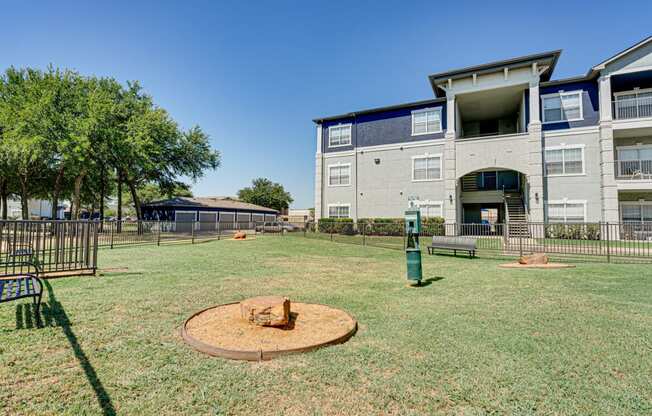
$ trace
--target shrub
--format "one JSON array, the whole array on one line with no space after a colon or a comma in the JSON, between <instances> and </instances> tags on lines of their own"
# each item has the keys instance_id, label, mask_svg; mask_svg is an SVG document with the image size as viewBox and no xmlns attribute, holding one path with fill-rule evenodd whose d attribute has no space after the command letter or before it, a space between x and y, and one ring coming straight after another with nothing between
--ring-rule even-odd
<instances>
[{"instance_id":1,"label":"shrub","mask_svg":"<svg viewBox=\"0 0 652 416\"><path fill-rule=\"evenodd\" d=\"M402 236L403 234L404 220L400 218L363 218L358 220L357 226L360 233L364 233L365 235L382 236Z\"/></svg>"},{"instance_id":2,"label":"shrub","mask_svg":"<svg viewBox=\"0 0 652 416\"><path fill-rule=\"evenodd\" d=\"M323 218L318 220L318 228L319 232L328 233L335 233L342 234L351 235L355 234L354 224L352 219L348 218Z\"/></svg>"},{"instance_id":3,"label":"shrub","mask_svg":"<svg viewBox=\"0 0 652 416\"><path fill-rule=\"evenodd\" d=\"M600 230L600 225L598 224L587 224L586 227L586 239L591 240L599 240L601 235Z\"/></svg>"}]
</instances>

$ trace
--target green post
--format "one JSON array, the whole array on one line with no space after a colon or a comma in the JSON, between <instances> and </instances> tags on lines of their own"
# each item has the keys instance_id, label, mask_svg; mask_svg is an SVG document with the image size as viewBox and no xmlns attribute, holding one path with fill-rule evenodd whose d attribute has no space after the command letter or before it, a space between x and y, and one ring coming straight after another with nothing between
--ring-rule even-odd
<instances>
[{"instance_id":1,"label":"green post","mask_svg":"<svg viewBox=\"0 0 652 416\"><path fill-rule=\"evenodd\" d=\"M422 270L421 251L419 243L419 234L421 230L420 214L420 210L409 210L405 212L405 231L404 235L406 240L405 246L407 265L407 278L411 285L420 285L422 278Z\"/></svg>"}]
</instances>

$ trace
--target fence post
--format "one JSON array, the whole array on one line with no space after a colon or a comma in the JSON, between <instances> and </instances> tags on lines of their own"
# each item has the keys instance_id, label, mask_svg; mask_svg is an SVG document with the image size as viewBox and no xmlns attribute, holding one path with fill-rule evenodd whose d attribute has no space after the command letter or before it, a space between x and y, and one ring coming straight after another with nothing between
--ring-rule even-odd
<instances>
[{"instance_id":1,"label":"fence post","mask_svg":"<svg viewBox=\"0 0 652 416\"><path fill-rule=\"evenodd\" d=\"M161 238L161 222L159 218L158 222L158 226L157 241L157 246L160 246Z\"/></svg>"},{"instance_id":2,"label":"fence post","mask_svg":"<svg viewBox=\"0 0 652 416\"><path fill-rule=\"evenodd\" d=\"M191 229L191 240L192 244L194 244L195 236L195 222L193 219Z\"/></svg>"},{"instance_id":3,"label":"fence post","mask_svg":"<svg viewBox=\"0 0 652 416\"><path fill-rule=\"evenodd\" d=\"M114 243L114 231L115 227L113 226L117 223L113 222L112 222L110 227L111 231L110 242L110 248L113 249Z\"/></svg>"},{"instance_id":4,"label":"fence post","mask_svg":"<svg viewBox=\"0 0 652 416\"><path fill-rule=\"evenodd\" d=\"M519 243L519 254L521 258L523 255L523 247L522 245L523 241L522 232L520 232L518 233Z\"/></svg>"},{"instance_id":5,"label":"fence post","mask_svg":"<svg viewBox=\"0 0 652 416\"><path fill-rule=\"evenodd\" d=\"M366 245L366 227L367 223L365 222L364 221L362 225L363 241L363 246Z\"/></svg>"},{"instance_id":6,"label":"fence post","mask_svg":"<svg viewBox=\"0 0 652 416\"><path fill-rule=\"evenodd\" d=\"M100 225L100 224L104 225L101 223L95 223L94 231L93 246L93 274L95 275L98 267L97 262L98 244Z\"/></svg>"},{"instance_id":7,"label":"fence post","mask_svg":"<svg viewBox=\"0 0 652 416\"><path fill-rule=\"evenodd\" d=\"M606 225L606 232L607 240L606 238L607 244L607 260L609 264L611 262L610 247L610 232L609 227L610 229L609 222L608 222L604 225Z\"/></svg>"}]
</instances>

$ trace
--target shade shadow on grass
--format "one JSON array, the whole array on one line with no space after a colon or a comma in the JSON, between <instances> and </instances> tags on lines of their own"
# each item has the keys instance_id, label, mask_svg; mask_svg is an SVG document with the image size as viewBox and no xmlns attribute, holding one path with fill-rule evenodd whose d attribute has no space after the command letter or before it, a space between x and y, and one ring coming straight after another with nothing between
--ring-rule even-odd
<instances>
[{"instance_id":1,"label":"shade shadow on grass","mask_svg":"<svg viewBox=\"0 0 652 416\"><path fill-rule=\"evenodd\" d=\"M82 368L89 383L94 391L95 395L104 415L116 415L116 412L110 397L98 377L86 354L80 345L74 332L66 312L61 304L56 298L49 282L44 279L44 285L48 293L48 301L42 305L44 322L46 326L56 326L61 327L79 363Z\"/></svg>"}]
</instances>

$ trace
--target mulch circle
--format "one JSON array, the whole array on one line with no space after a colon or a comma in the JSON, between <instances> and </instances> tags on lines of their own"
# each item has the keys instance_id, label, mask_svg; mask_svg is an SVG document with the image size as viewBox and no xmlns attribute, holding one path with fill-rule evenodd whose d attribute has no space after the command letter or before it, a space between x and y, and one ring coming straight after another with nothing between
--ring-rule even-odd
<instances>
[{"instance_id":1,"label":"mulch circle","mask_svg":"<svg viewBox=\"0 0 652 416\"><path fill-rule=\"evenodd\" d=\"M199 311L186 320L181 330L181 335L184 341L200 352L229 359L255 361L269 360L284 354L307 352L325 346L343 343L352 337L357 330L357 321L348 313L325 305L291 302L290 324L281 328L257 326L242 319L240 315L240 306L238 302L215 306Z\"/></svg>"},{"instance_id":2,"label":"mulch circle","mask_svg":"<svg viewBox=\"0 0 652 416\"><path fill-rule=\"evenodd\" d=\"M522 269L556 269L573 268L577 267L575 265L560 263L533 264L508 263L506 264L502 264L497 267L503 268Z\"/></svg>"}]
</instances>

